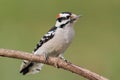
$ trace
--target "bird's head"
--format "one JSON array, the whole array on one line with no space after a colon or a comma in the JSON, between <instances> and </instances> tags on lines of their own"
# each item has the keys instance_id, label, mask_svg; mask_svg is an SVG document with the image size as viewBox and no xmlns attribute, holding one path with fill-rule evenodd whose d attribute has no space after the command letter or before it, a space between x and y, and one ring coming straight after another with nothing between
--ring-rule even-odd
<instances>
[{"instance_id":1,"label":"bird's head","mask_svg":"<svg viewBox=\"0 0 120 80\"><path fill-rule=\"evenodd\" d=\"M64 26L68 24L73 24L79 19L80 15L77 15L70 12L62 12L57 15L56 24L55 26L57 27Z\"/></svg>"}]
</instances>

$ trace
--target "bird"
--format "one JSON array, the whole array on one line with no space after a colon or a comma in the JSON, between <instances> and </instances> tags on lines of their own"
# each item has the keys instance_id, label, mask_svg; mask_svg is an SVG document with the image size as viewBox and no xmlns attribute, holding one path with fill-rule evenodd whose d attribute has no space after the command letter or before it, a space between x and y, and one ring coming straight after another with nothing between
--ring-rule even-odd
<instances>
[{"instance_id":1,"label":"bird","mask_svg":"<svg viewBox=\"0 0 120 80\"><path fill-rule=\"evenodd\" d=\"M37 56L41 55L45 57L46 58L50 56L53 57L58 57L62 59L66 59L63 56L64 53L71 43L74 37L75 31L74 32L74 27L73 27L75 23L76 23L80 16L70 12L62 12L58 14L56 18L56 22L54 26L42 37L34 49L33 54L35 55L39 55ZM23 60L23 61L20 68L20 73L24 75L29 74L34 74L40 72L43 66L43 63L33 62L25 60Z\"/></svg>"}]
</instances>

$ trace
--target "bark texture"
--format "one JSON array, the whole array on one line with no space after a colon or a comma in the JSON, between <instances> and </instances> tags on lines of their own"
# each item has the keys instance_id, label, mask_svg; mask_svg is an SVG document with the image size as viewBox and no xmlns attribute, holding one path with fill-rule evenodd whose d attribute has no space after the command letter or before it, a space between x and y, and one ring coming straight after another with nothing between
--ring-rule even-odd
<instances>
[{"instance_id":1,"label":"bark texture","mask_svg":"<svg viewBox=\"0 0 120 80\"><path fill-rule=\"evenodd\" d=\"M68 71L72 72L81 76L88 79L89 80L108 80L108 79L93 72L89 70L78 66L71 63L65 61L59 58L53 57L51 57L47 58L47 60L42 56L38 56L31 54L27 52L20 51L14 50L4 49L0 49L0 56L2 57L6 57L20 59L24 60L22 59L27 60L37 62L43 63L49 65L59 68L61 68Z\"/></svg>"}]
</instances>

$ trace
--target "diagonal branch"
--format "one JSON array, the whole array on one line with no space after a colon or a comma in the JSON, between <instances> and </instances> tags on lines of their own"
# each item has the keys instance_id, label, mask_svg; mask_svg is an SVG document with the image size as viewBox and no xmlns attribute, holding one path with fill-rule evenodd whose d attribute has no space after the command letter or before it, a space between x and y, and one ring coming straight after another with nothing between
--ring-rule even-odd
<instances>
[{"instance_id":1,"label":"diagonal branch","mask_svg":"<svg viewBox=\"0 0 120 80\"><path fill-rule=\"evenodd\" d=\"M46 64L60 68L64 69L71 72L75 73L86 78L90 80L108 80L108 79L101 76L97 74L86 69L75 65L71 63L68 63L61 59L53 57L49 57L46 62L46 59L42 56L37 56L32 54L28 54L30 53L14 50L4 49L0 49L0 56L5 57L14 58L18 59L22 59L31 61L38 62Z\"/></svg>"}]
</instances>

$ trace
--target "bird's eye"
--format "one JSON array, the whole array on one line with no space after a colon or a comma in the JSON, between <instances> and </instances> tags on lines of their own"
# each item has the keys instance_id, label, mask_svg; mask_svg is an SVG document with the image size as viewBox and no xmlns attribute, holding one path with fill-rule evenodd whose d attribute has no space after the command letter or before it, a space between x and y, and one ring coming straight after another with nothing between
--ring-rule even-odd
<instances>
[{"instance_id":1,"label":"bird's eye","mask_svg":"<svg viewBox=\"0 0 120 80\"><path fill-rule=\"evenodd\" d=\"M68 19L71 17L69 16L65 17Z\"/></svg>"},{"instance_id":2,"label":"bird's eye","mask_svg":"<svg viewBox=\"0 0 120 80\"><path fill-rule=\"evenodd\" d=\"M64 17L60 17L63 19L61 20L66 20L68 18Z\"/></svg>"},{"instance_id":3,"label":"bird's eye","mask_svg":"<svg viewBox=\"0 0 120 80\"><path fill-rule=\"evenodd\" d=\"M62 20L67 20L67 18L65 17L61 17L57 19L59 22L64 21Z\"/></svg>"}]
</instances>

